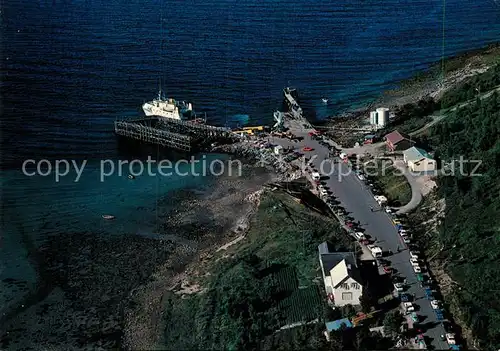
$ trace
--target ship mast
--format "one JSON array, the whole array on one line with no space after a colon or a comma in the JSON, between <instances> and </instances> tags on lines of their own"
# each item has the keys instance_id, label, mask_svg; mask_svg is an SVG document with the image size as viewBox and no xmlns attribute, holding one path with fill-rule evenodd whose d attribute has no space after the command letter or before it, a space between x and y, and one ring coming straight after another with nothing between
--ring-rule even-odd
<instances>
[{"instance_id":1,"label":"ship mast","mask_svg":"<svg viewBox=\"0 0 500 351\"><path fill-rule=\"evenodd\" d=\"M160 72L161 70L159 77L159 87L158 100L162 101L162 75L163 75L165 70L164 70L163 49L164 44L163 39L163 10L161 6L160 9L160 53L159 57L160 63Z\"/></svg>"}]
</instances>

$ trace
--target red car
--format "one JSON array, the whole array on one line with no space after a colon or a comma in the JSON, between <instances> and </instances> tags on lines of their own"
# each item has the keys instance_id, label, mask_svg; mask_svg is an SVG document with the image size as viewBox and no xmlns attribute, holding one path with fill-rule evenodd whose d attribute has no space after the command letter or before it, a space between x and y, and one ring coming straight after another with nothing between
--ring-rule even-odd
<instances>
[{"instance_id":1,"label":"red car","mask_svg":"<svg viewBox=\"0 0 500 351\"><path fill-rule=\"evenodd\" d=\"M306 151L313 151L314 149L310 147L305 147L301 150L308 152Z\"/></svg>"},{"instance_id":2,"label":"red car","mask_svg":"<svg viewBox=\"0 0 500 351\"><path fill-rule=\"evenodd\" d=\"M346 224L349 228L353 228L354 224L353 222L347 221Z\"/></svg>"},{"instance_id":3,"label":"red car","mask_svg":"<svg viewBox=\"0 0 500 351\"><path fill-rule=\"evenodd\" d=\"M393 271L392 270L390 267L386 266L384 266L383 269L385 273L389 274Z\"/></svg>"}]
</instances>

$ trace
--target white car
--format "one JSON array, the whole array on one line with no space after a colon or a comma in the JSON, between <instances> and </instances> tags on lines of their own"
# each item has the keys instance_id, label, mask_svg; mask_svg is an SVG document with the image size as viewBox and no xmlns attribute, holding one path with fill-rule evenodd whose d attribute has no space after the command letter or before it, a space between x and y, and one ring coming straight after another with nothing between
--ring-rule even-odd
<instances>
[{"instance_id":1,"label":"white car","mask_svg":"<svg viewBox=\"0 0 500 351\"><path fill-rule=\"evenodd\" d=\"M366 179L362 174L358 174L357 177L360 179L358 180L364 181Z\"/></svg>"},{"instance_id":2,"label":"white car","mask_svg":"<svg viewBox=\"0 0 500 351\"><path fill-rule=\"evenodd\" d=\"M414 258L410 258L410 262L412 265L413 266L419 266L419 260Z\"/></svg>"},{"instance_id":3,"label":"white car","mask_svg":"<svg viewBox=\"0 0 500 351\"><path fill-rule=\"evenodd\" d=\"M405 312L406 313L414 312L415 310L415 309L412 303L410 302L404 302L403 305Z\"/></svg>"},{"instance_id":4,"label":"white car","mask_svg":"<svg viewBox=\"0 0 500 351\"><path fill-rule=\"evenodd\" d=\"M410 251L409 254L412 259L417 259L418 261L419 255L418 257L419 252L417 251Z\"/></svg>"},{"instance_id":5,"label":"white car","mask_svg":"<svg viewBox=\"0 0 500 351\"><path fill-rule=\"evenodd\" d=\"M401 236L406 235L408 234L406 230L405 229L401 229L400 228L399 233Z\"/></svg>"},{"instance_id":6,"label":"white car","mask_svg":"<svg viewBox=\"0 0 500 351\"><path fill-rule=\"evenodd\" d=\"M421 273L421 269L420 266L416 265L413 265L413 269L415 273Z\"/></svg>"},{"instance_id":7,"label":"white car","mask_svg":"<svg viewBox=\"0 0 500 351\"><path fill-rule=\"evenodd\" d=\"M431 303L431 307L434 309L439 309L440 305L440 304L438 300L432 300Z\"/></svg>"},{"instance_id":8,"label":"white car","mask_svg":"<svg viewBox=\"0 0 500 351\"><path fill-rule=\"evenodd\" d=\"M390 214L394 212L393 211L390 207L385 207L385 212Z\"/></svg>"},{"instance_id":9,"label":"white car","mask_svg":"<svg viewBox=\"0 0 500 351\"><path fill-rule=\"evenodd\" d=\"M402 236L402 239L405 244L409 244L411 241L409 237L407 236Z\"/></svg>"},{"instance_id":10,"label":"white car","mask_svg":"<svg viewBox=\"0 0 500 351\"><path fill-rule=\"evenodd\" d=\"M401 283L394 283L394 287L396 291L401 292L404 290L404 285Z\"/></svg>"},{"instance_id":11,"label":"white car","mask_svg":"<svg viewBox=\"0 0 500 351\"><path fill-rule=\"evenodd\" d=\"M361 232L355 232L354 234L356 238L356 239L360 240L365 238L364 234Z\"/></svg>"},{"instance_id":12,"label":"white car","mask_svg":"<svg viewBox=\"0 0 500 351\"><path fill-rule=\"evenodd\" d=\"M446 340L449 345L455 345L456 343L455 339L455 335L452 333L447 333L446 336Z\"/></svg>"}]
</instances>

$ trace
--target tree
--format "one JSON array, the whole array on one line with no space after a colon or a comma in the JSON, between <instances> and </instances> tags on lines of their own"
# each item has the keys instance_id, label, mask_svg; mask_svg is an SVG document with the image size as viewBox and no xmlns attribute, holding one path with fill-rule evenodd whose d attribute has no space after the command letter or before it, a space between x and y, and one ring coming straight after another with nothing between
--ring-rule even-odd
<instances>
[{"instance_id":1,"label":"tree","mask_svg":"<svg viewBox=\"0 0 500 351\"><path fill-rule=\"evenodd\" d=\"M356 312L353 306L349 304L346 305L341 307L341 313L344 318L350 318L355 316L356 314Z\"/></svg>"},{"instance_id":2,"label":"tree","mask_svg":"<svg viewBox=\"0 0 500 351\"><path fill-rule=\"evenodd\" d=\"M323 312L323 317L326 323L327 322L332 321L342 318L341 312L337 309L333 309L328 305L325 304Z\"/></svg>"},{"instance_id":3,"label":"tree","mask_svg":"<svg viewBox=\"0 0 500 351\"><path fill-rule=\"evenodd\" d=\"M376 302L373 296L368 290L369 289L364 289L363 293L360 298L360 300L361 308L364 313L368 313L371 312L372 308Z\"/></svg>"},{"instance_id":4,"label":"tree","mask_svg":"<svg viewBox=\"0 0 500 351\"><path fill-rule=\"evenodd\" d=\"M384 319L383 324L384 330L384 334L389 336L394 337L399 333L401 325L403 321L403 317L401 313L399 311L395 310L388 313L387 313Z\"/></svg>"}]
</instances>

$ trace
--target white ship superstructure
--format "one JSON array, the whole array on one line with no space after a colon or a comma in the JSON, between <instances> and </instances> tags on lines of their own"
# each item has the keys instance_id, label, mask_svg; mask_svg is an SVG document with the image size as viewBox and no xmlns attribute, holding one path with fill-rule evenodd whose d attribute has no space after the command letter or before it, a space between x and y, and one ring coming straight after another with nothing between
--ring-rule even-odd
<instances>
[{"instance_id":1,"label":"white ship superstructure","mask_svg":"<svg viewBox=\"0 0 500 351\"><path fill-rule=\"evenodd\" d=\"M178 120L182 120L190 118L194 114L192 108L192 103L179 102L171 98L165 99L162 95L160 90L157 98L151 101L147 102L142 106L144 113L148 116L159 116L173 119Z\"/></svg>"}]
</instances>

